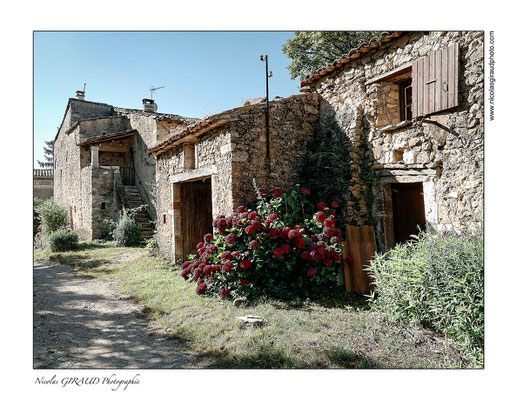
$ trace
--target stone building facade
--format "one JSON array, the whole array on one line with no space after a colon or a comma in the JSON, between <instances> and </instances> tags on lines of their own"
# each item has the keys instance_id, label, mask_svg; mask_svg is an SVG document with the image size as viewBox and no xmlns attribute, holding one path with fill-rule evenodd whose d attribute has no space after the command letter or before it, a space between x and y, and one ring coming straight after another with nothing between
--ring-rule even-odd
<instances>
[{"instance_id":1,"label":"stone building facade","mask_svg":"<svg viewBox=\"0 0 517 400\"><path fill-rule=\"evenodd\" d=\"M116 219L126 208L131 208L129 197L140 197L141 203L148 204L147 213L150 220L156 218L154 185L155 181L155 160L148 155L148 148L196 120L175 115L157 113L152 110L142 110L119 108L108 104L85 101L83 92L78 92L78 98L70 98L62 122L55 139L54 148L54 200L65 206L69 212L71 227L85 240L100 238L105 232L104 219ZM130 193L125 193L126 188L133 188Z\"/></svg>"},{"instance_id":2,"label":"stone building facade","mask_svg":"<svg viewBox=\"0 0 517 400\"><path fill-rule=\"evenodd\" d=\"M237 108L215 115L185 129L169 139L150 149L150 154L157 158L157 239L160 250L174 260L179 261L195 250L195 246L206 232L212 232L212 219L219 214L229 215L237 206L245 204L256 195L254 183L260 188L279 187L284 190L291 190L297 182L308 143L317 128L319 112L319 97L314 94L303 94L281 99L271 102L269 112L270 117L269 134L265 128L265 117L266 105L262 103Z\"/></svg>"},{"instance_id":3,"label":"stone building facade","mask_svg":"<svg viewBox=\"0 0 517 400\"><path fill-rule=\"evenodd\" d=\"M48 199L53 197L53 169L33 169L33 198Z\"/></svg>"},{"instance_id":4,"label":"stone building facade","mask_svg":"<svg viewBox=\"0 0 517 400\"><path fill-rule=\"evenodd\" d=\"M370 224L375 226L378 248L385 249L402 240L418 225L429 224L438 230L473 231L482 221L483 213L484 135L484 112L483 93L484 87L483 54L484 32L464 32L401 32L385 33L345 55L328 66L307 76L302 83L302 91L316 93L320 98L320 119L333 118L339 123L350 151L352 179L346 212L352 224Z\"/></svg>"}]
</instances>

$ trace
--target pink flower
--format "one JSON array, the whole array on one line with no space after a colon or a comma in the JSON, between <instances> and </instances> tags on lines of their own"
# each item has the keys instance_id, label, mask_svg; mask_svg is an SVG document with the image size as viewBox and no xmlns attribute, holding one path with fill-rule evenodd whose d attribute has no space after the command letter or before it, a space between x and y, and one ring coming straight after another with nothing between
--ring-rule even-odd
<instances>
[{"instance_id":1,"label":"pink flower","mask_svg":"<svg viewBox=\"0 0 517 400\"><path fill-rule=\"evenodd\" d=\"M313 267L312 267L310 268L309 268L307 272L307 276L310 277L316 274L317 273L317 269Z\"/></svg>"},{"instance_id":2,"label":"pink flower","mask_svg":"<svg viewBox=\"0 0 517 400\"><path fill-rule=\"evenodd\" d=\"M299 237L300 233L299 234L298 230L293 229L289 231L288 236L289 239L294 239Z\"/></svg>"}]
</instances>

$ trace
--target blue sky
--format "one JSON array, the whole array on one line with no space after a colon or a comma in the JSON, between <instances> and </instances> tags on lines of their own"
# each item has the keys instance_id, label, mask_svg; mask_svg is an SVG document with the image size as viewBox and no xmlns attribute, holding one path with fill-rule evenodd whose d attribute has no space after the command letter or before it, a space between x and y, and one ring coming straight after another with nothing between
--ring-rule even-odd
<instances>
[{"instance_id":1,"label":"blue sky","mask_svg":"<svg viewBox=\"0 0 517 400\"><path fill-rule=\"evenodd\" d=\"M53 139L61 122L69 98L86 83L86 100L106 103L121 107L141 108L141 99L149 96L149 86L167 86L155 92L154 97L159 107L158 112L172 113L192 117L201 117L242 105L242 100L265 95L265 64L259 61L259 54L269 54L269 69L274 72L270 82L270 98L299 93L299 81L290 79L286 67L290 61L281 51L282 44L292 36L294 32L34 32L34 160L43 160L44 141Z\"/></svg>"}]
</instances>

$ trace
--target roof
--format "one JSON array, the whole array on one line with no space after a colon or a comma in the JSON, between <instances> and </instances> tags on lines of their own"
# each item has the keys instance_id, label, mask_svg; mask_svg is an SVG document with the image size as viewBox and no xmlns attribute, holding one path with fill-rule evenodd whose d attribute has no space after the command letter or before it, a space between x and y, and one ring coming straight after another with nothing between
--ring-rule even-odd
<instances>
[{"instance_id":1,"label":"roof","mask_svg":"<svg viewBox=\"0 0 517 400\"><path fill-rule=\"evenodd\" d=\"M153 147L149 149L148 153L156 157L163 153L172 147L178 144L178 142L187 137L193 135L198 136L211 130L222 126L238 119L238 115L244 111L257 108L266 107L265 103L260 102L239 107L228 110L215 114L188 126L178 133L170 137ZM306 94L291 95L287 98L276 98L271 101L270 104L292 97L308 96Z\"/></svg>"},{"instance_id":2,"label":"roof","mask_svg":"<svg viewBox=\"0 0 517 400\"><path fill-rule=\"evenodd\" d=\"M403 31L397 31L393 32L383 32L380 36L376 36L370 39L369 43L364 43L358 47L352 49L346 54L324 67L306 76L304 80L301 83L301 87L310 86L324 76L344 66L354 60L361 57L366 54L377 48L382 44L386 43L407 33Z\"/></svg>"},{"instance_id":3,"label":"roof","mask_svg":"<svg viewBox=\"0 0 517 400\"><path fill-rule=\"evenodd\" d=\"M134 129L130 129L132 130L128 130L110 134L96 136L86 139L79 143L79 145L83 145L103 142L108 141L116 140L128 137L134 135L137 131Z\"/></svg>"},{"instance_id":4,"label":"roof","mask_svg":"<svg viewBox=\"0 0 517 400\"><path fill-rule=\"evenodd\" d=\"M33 175L34 177L43 178L53 178L53 169L33 169Z\"/></svg>"},{"instance_id":5,"label":"roof","mask_svg":"<svg viewBox=\"0 0 517 400\"><path fill-rule=\"evenodd\" d=\"M148 117L152 118L158 121L175 121L183 123L190 124L196 122L201 120L198 118L180 116L180 115L164 113L158 113L154 112L144 111L140 109L134 109L117 107L113 107L114 112L118 115L127 115L131 114L136 115Z\"/></svg>"}]
</instances>

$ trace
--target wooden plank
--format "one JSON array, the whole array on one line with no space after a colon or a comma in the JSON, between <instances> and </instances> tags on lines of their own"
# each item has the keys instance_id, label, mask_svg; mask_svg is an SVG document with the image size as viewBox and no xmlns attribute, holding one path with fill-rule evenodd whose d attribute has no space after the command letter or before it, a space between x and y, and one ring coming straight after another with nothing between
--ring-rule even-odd
<instances>
[{"instance_id":1,"label":"wooden plank","mask_svg":"<svg viewBox=\"0 0 517 400\"><path fill-rule=\"evenodd\" d=\"M418 104L419 102L418 109L418 115L421 116L424 114L424 79L423 75L424 71L424 58L420 58L418 62L419 76L418 87L419 85L419 97Z\"/></svg>"},{"instance_id":2,"label":"wooden plank","mask_svg":"<svg viewBox=\"0 0 517 400\"><path fill-rule=\"evenodd\" d=\"M435 105L435 111L439 111L442 109L441 106L442 71L442 54L441 50L435 51L435 58L436 78L436 82L434 87Z\"/></svg>"},{"instance_id":3,"label":"wooden plank","mask_svg":"<svg viewBox=\"0 0 517 400\"><path fill-rule=\"evenodd\" d=\"M378 83L386 80L390 80L393 78L406 73L409 72L412 67L412 63L406 63L392 70L382 74L378 76L367 81L366 81L365 85L369 85L374 83Z\"/></svg>"},{"instance_id":4,"label":"wooden plank","mask_svg":"<svg viewBox=\"0 0 517 400\"><path fill-rule=\"evenodd\" d=\"M448 93L447 89L448 71L448 54L447 49L441 49L441 69L442 79L440 91L441 95L441 110L446 109L448 104Z\"/></svg>"},{"instance_id":5,"label":"wooden plank","mask_svg":"<svg viewBox=\"0 0 517 400\"><path fill-rule=\"evenodd\" d=\"M415 60L412 65L412 112L414 117L418 116L418 81L419 77L418 70L418 62L419 61Z\"/></svg>"},{"instance_id":6,"label":"wooden plank","mask_svg":"<svg viewBox=\"0 0 517 400\"><path fill-rule=\"evenodd\" d=\"M453 96L453 100L451 106L452 107L454 107L459 105L459 45L460 44L456 43L452 46L454 50L453 66L454 80L453 88L454 88Z\"/></svg>"},{"instance_id":7,"label":"wooden plank","mask_svg":"<svg viewBox=\"0 0 517 400\"><path fill-rule=\"evenodd\" d=\"M429 77L427 82L429 99L428 100L429 104L428 108L428 112L431 113L435 112L436 108L435 107L435 95L436 75L435 64L436 56L434 51L428 55L429 61ZM434 79L435 83L431 83Z\"/></svg>"},{"instance_id":8,"label":"wooden plank","mask_svg":"<svg viewBox=\"0 0 517 400\"><path fill-rule=\"evenodd\" d=\"M425 82L429 81L429 71L430 67L429 63L431 57L427 56L423 58L423 86L424 90L423 107L423 115L425 115L429 113L429 85Z\"/></svg>"},{"instance_id":9,"label":"wooden plank","mask_svg":"<svg viewBox=\"0 0 517 400\"><path fill-rule=\"evenodd\" d=\"M346 290L362 294L367 293L372 289L372 285L371 280L364 269L365 264L367 266L374 255L376 250L375 237L373 227L369 226L346 226L347 238L345 245L345 252L344 257L350 256L353 260L352 265L345 264L345 278Z\"/></svg>"},{"instance_id":10,"label":"wooden plank","mask_svg":"<svg viewBox=\"0 0 517 400\"><path fill-rule=\"evenodd\" d=\"M453 107L454 105L454 83L455 77L454 70L455 66L454 65L454 46L450 46L447 48L448 56L448 77L447 81L448 93L448 108Z\"/></svg>"},{"instance_id":11,"label":"wooden plank","mask_svg":"<svg viewBox=\"0 0 517 400\"><path fill-rule=\"evenodd\" d=\"M374 257L376 250L377 252L374 230L372 226L365 226L367 225L361 227L361 231L362 235L363 245L365 256L363 265L370 265L370 260ZM374 285L372 279L366 273L366 279L368 284L367 291L374 291Z\"/></svg>"}]
</instances>

